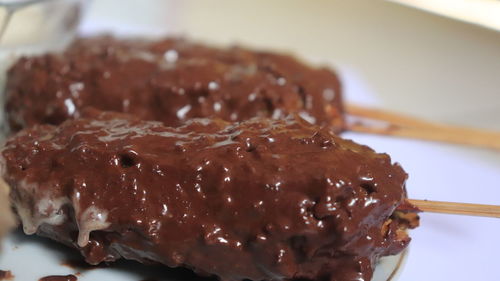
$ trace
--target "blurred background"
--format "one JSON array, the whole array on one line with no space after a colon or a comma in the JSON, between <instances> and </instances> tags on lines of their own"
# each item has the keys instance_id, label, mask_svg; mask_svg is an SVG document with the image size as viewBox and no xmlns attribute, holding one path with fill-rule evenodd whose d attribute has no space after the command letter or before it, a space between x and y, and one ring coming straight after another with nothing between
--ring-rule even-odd
<instances>
[{"instance_id":1,"label":"blurred background","mask_svg":"<svg viewBox=\"0 0 500 281\"><path fill-rule=\"evenodd\" d=\"M120 35L153 36L174 34L221 45L242 44L257 48L276 49L292 52L311 62L330 65L341 73L347 100L378 106L446 123L500 129L500 34L494 30L500 20L500 0L438 0L426 1L318 0L314 1L296 0L210 0L157 0L137 1L131 0L111 1L48 0L44 12L37 14L33 7L15 13L2 41L3 48L15 46L23 40L35 42L55 32L59 36L56 41L61 44L67 41L81 18L80 33L89 34L110 31ZM476 25L442 16L442 14L480 24ZM6 12L2 11L0 18L6 18ZM411 7L395 2L404 2ZM24 2L18 0L2 2Z\"/></svg>"},{"instance_id":2,"label":"blurred background","mask_svg":"<svg viewBox=\"0 0 500 281\"><path fill-rule=\"evenodd\" d=\"M493 30L386 1L358 0L343 1L327 0L306 1L302 0L244 0L180 1L148 0L149 5L144 5L142 1L120 1L119 8L114 0L98 0L90 5L82 27L83 32L94 32L98 30L112 30L125 34L135 33L139 35L172 33L184 35L191 38L225 45L236 43L261 48L271 48L289 51L316 63L329 64L338 70L343 78L347 98L356 102L370 103L434 120L479 127L500 129L500 34ZM433 0L420 2L442 2ZM457 5L462 1L454 0Z\"/></svg>"}]
</instances>

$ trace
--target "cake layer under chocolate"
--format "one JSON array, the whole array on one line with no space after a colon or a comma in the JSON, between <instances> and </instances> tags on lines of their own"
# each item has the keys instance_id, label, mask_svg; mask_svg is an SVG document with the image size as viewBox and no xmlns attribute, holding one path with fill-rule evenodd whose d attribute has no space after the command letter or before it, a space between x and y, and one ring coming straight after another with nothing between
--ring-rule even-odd
<instances>
[{"instance_id":1,"label":"cake layer under chocolate","mask_svg":"<svg viewBox=\"0 0 500 281\"><path fill-rule=\"evenodd\" d=\"M167 39L156 41L120 40L109 37L96 37L76 40L64 53L20 58L8 72L6 91L6 110L11 128L15 131L39 123L58 124L71 117L79 117L83 108L89 106L100 109L134 114L142 119L161 121L170 126L176 126L186 119L196 117L216 117L230 121L240 121L255 117L281 118L295 112L311 123L331 126L337 131L342 129L343 123L340 85L337 77L330 69L310 67L291 56L268 52L253 51L238 47L225 49L215 48L179 39Z\"/></svg>"},{"instance_id":2,"label":"cake layer under chocolate","mask_svg":"<svg viewBox=\"0 0 500 281\"><path fill-rule=\"evenodd\" d=\"M15 223L14 216L13 216L9 201L9 189L3 180L0 179L0 240L14 227ZM1 251L1 244L0 249Z\"/></svg>"},{"instance_id":3,"label":"cake layer under chocolate","mask_svg":"<svg viewBox=\"0 0 500 281\"><path fill-rule=\"evenodd\" d=\"M215 274L223 280L278 280L302 278L318 280L370 280L374 266L380 256L399 253L410 241L404 230L408 225L394 210L406 201L405 182L407 174L385 154L378 154L369 148L335 136L328 130L313 126L298 117L275 121L257 118L240 123L229 123L216 119L193 119L178 127L167 127L159 122L146 122L123 114L106 113L90 110L85 118L69 120L59 126L37 125L10 138L2 152L2 175L12 188L12 199L27 234L38 233L78 248L90 264L122 258L162 263L171 267L185 266L203 274Z\"/></svg>"}]
</instances>

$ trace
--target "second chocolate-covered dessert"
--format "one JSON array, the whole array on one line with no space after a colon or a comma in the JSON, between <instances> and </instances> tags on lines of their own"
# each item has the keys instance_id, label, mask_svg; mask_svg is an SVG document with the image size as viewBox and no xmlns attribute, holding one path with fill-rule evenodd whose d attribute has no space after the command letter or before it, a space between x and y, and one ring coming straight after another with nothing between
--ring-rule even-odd
<instances>
[{"instance_id":1,"label":"second chocolate-covered dessert","mask_svg":"<svg viewBox=\"0 0 500 281\"><path fill-rule=\"evenodd\" d=\"M169 126L178 126L182 121L195 117L216 117L229 121L239 121L254 117L282 118L291 113L296 113L311 123L330 126L338 132L343 126L341 88L335 72L325 68L313 68L288 55L250 50L238 47L222 49L195 43L180 39L167 39L155 41L135 40L121 40L108 37L77 39L67 50L61 53L20 58L8 72L6 91L6 110L12 131L38 124L59 124L68 118L79 117L83 108L90 106L105 110L129 113L146 120L158 120Z\"/></svg>"}]
</instances>

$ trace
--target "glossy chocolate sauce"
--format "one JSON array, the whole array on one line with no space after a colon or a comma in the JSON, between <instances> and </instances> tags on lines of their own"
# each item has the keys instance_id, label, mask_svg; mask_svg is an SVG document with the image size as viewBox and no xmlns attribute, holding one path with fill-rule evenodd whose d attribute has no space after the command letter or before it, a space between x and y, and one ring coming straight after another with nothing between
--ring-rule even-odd
<instances>
[{"instance_id":1,"label":"glossy chocolate sauce","mask_svg":"<svg viewBox=\"0 0 500 281\"><path fill-rule=\"evenodd\" d=\"M79 279L74 275L64 275L66 276L58 275L54 275L50 276L47 276L39 279L39 281L76 281Z\"/></svg>"},{"instance_id":2,"label":"glossy chocolate sauce","mask_svg":"<svg viewBox=\"0 0 500 281\"><path fill-rule=\"evenodd\" d=\"M288 55L248 50L238 47L223 49L210 47L180 39L166 39L157 41L119 40L107 36L76 40L64 53L22 58L8 71L6 91L6 110L11 128L15 131L39 123L58 124L71 117L79 117L83 108L90 106L103 110L130 113L143 119L161 121L170 126L178 126L182 121L195 117L216 117L230 121L240 121L255 117L282 118L293 112L312 123L331 126L338 131L343 127L341 90L338 78L331 70L324 68L313 68Z\"/></svg>"},{"instance_id":3,"label":"glossy chocolate sauce","mask_svg":"<svg viewBox=\"0 0 500 281\"><path fill-rule=\"evenodd\" d=\"M314 280L370 280L378 257L400 253L410 241L404 229L409 226L398 218L396 208L406 202L405 182L407 175L398 164L392 164L389 155L376 153L369 148L335 136L329 130L314 126L297 117L275 120L255 118L239 123L230 123L217 119L192 119L177 127L168 127L159 122L147 122L122 114L88 110L83 118L65 121L61 126L41 125L25 130L10 138L2 152L2 175L12 188L12 199L27 234L37 233L78 248L89 263L94 264L124 258L147 263L161 263L171 267L185 266L202 275L215 275L224 280L283 280L304 278Z\"/></svg>"}]
</instances>

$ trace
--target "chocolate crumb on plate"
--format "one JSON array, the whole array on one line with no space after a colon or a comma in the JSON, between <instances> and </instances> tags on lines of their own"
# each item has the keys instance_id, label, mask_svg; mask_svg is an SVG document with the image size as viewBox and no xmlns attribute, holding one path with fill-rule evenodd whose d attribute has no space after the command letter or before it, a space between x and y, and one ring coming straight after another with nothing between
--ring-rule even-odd
<instances>
[{"instance_id":1,"label":"chocolate crumb on plate","mask_svg":"<svg viewBox=\"0 0 500 281\"><path fill-rule=\"evenodd\" d=\"M0 270L0 280L13 280L15 276L11 273L13 272L6 270L8 271Z\"/></svg>"},{"instance_id":2,"label":"chocolate crumb on plate","mask_svg":"<svg viewBox=\"0 0 500 281\"><path fill-rule=\"evenodd\" d=\"M79 279L74 275L52 275L50 276L46 276L39 279L39 281L76 281Z\"/></svg>"}]
</instances>

